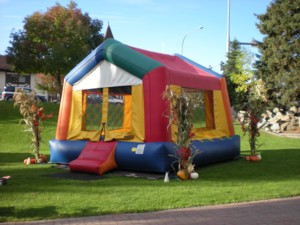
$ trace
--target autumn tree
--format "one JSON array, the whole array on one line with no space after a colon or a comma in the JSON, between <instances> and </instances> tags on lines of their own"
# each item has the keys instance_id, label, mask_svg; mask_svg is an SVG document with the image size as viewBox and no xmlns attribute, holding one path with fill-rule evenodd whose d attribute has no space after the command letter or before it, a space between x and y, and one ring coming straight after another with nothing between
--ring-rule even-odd
<instances>
[{"instance_id":1,"label":"autumn tree","mask_svg":"<svg viewBox=\"0 0 300 225\"><path fill-rule=\"evenodd\" d=\"M96 19L92 19L87 13L83 14L77 6L75 2L71 1L67 7L63 7L58 3L54 6L48 9L45 13L39 12L35 12L24 19L24 25L23 30L16 31L11 33L11 38L10 45L7 50L8 60L16 72L23 73L42 73L53 77L58 87L59 93L62 93L62 84L64 76L90 52L100 44L103 40L103 36L100 32L102 28L102 21Z\"/></svg>"},{"instance_id":2,"label":"autumn tree","mask_svg":"<svg viewBox=\"0 0 300 225\"><path fill-rule=\"evenodd\" d=\"M227 84L228 91L231 104L234 108L238 110L243 108L244 103L247 102L248 96L248 84L250 80L254 77L252 66L254 58L252 54L245 49L240 46L238 40L233 40L230 45L230 50L227 54L227 59L226 63L222 63L222 70L226 80Z\"/></svg>"},{"instance_id":3,"label":"autumn tree","mask_svg":"<svg viewBox=\"0 0 300 225\"><path fill-rule=\"evenodd\" d=\"M286 107L295 104L295 102L300 100L300 20L300 0L273 0L269 6L265 14L258 15L259 22L257 26L260 32L264 35L264 39L258 46L261 53L261 58L257 65L257 73L266 82L269 97L274 103L282 107Z\"/></svg>"}]
</instances>

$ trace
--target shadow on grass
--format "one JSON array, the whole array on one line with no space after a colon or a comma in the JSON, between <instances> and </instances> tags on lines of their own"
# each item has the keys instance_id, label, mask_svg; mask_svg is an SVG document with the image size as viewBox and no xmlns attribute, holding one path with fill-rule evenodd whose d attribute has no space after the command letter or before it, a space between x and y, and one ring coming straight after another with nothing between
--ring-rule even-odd
<instances>
[{"instance_id":1,"label":"shadow on grass","mask_svg":"<svg viewBox=\"0 0 300 225\"><path fill-rule=\"evenodd\" d=\"M17 221L30 221L35 220L52 219L74 217L78 216L89 215L94 215L97 210L97 208L93 207L89 208L85 208L77 209L77 212L72 213L68 214L61 214L57 209L57 207L53 206L44 206L46 207L21 209L14 207L0 207L0 223L6 222Z\"/></svg>"},{"instance_id":2,"label":"shadow on grass","mask_svg":"<svg viewBox=\"0 0 300 225\"><path fill-rule=\"evenodd\" d=\"M2 153L0 151L0 163L23 163L24 159L28 158L29 157L33 157L33 155L29 153L6 153L8 152Z\"/></svg>"},{"instance_id":3,"label":"shadow on grass","mask_svg":"<svg viewBox=\"0 0 300 225\"><path fill-rule=\"evenodd\" d=\"M35 208L18 209L14 207L0 207L0 222L6 222L12 220L9 218L14 218L14 220L18 220L20 219L24 221L25 219L32 220L33 217L36 220L41 220L45 218L49 218L57 216L58 214L56 207L50 206L45 206L47 207ZM42 216L37 216L37 215L41 215Z\"/></svg>"},{"instance_id":4,"label":"shadow on grass","mask_svg":"<svg viewBox=\"0 0 300 225\"><path fill-rule=\"evenodd\" d=\"M221 163L212 164L198 169L200 175L200 179L205 180L228 181L230 182L235 181L250 181L254 180L258 182L269 181L277 181L292 180L299 179L300 169L299 165L300 153L300 149L285 149L283 150L266 150L262 152L262 160L254 162L248 161L243 158L233 161L229 161Z\"/></svg>"},{"instance_id":5,"label":"shadow on grass","mask_svg":"<svg viewBox=\"0 0 300 225\"><path fill-rule=\"evenodd\" d=\"M265 150L262 154L262 160L257 162L251 162L247 161L243 158L236 160L217 163L202 167L196 168L199 175L199 179L189 182L177 182L176 178L171 180L170 185L178 185L191 186L204 185L204 182L208 182L215 181L220 183L235 182L243 182L248 183L270 181L268 182L291 181L299 179L300 169L299 164L300 150L287 149L283 150ZM123 187L138 186L161 186L165 185L162 178L156 182L151 180L147 180L143 178L135 178L120 176L113 173L107 173L97 179L87 179L91 176L96 176L90 174L86 174L76 173L72 174L70 172L52 168L48 165L32 165L22 167L22 161L29 155L21 153L0 153L0 162L11 163L21 162L19 167L6 169L7 172L10 172L15 175L17 179L23 182L20 186L25 186L26 188L15 187L14 191L27 193L33 188L26 189L33 181L36 182L35 188L42 190L53 191L51 187L54 185L57 187L73 183L77 185L79 181L81 187L97 187L100 181L102 187L114 187L121 180ZM70 179L71 175L78 176L81 181ZM61 189L62 193L68 189ZM12 180L10 185L14 186ZM1 168L5 170L5 166ZM62 173L65 177L61 176Z\"/></svg>"},{"instance_id":6,"label":"shadow on grass","mask_svg":"<svg viewBox=\"0 0 300 225\"><path fill-rule=\"evenodd\" d=\"M48 165L12 166L5 168L5 164L0 170L13 172L12 176L7 185L0 187L0 198L4 205L8 203L17 207L0 207L0 222L28 220L36 220L87 215L94 215L100 212L111 213L115 212L111 208L107 209L99 206L98 208L93 207L102 201L102 196L110 196L109 198L112 202L110 206L118 203L119 199L123 199L126 203L136 205L135 199L145 198L152 199L171 201L177 201L176 199L195 192L199 192L193 199L203 199L204 202L214 202L216 197L217 202L227 202L234 196L243 200L255 199L259 199L265 196L277 196L277 193L285 186L284 192L288 192L282 196L288 196L297 194L294 187L299 186L300 166L299 168L300 149L287 149L283 150L265 150L262 154L262 161L256 162L249 162L242 158L242 159L220 163L198 168L199 175L199 179L186 182L180 182L176 179L171 179L170 183L164 183L163 179L155 180L148 180L141 178L128 178L109 174L105 174L102 179L90 181L75 181L68 179L63 179L51 178L44 175L51 173L62 173L62 169L52 168ZM268 189L260 194L256 197L244 197L242 192L247 188L246 192L253 188L257 191L261 187ZM45 204L39 208L33 203L27 205L26 201L37 201L38 206L42 204L40 201L45 201ZM23 154L12 154L13 161ZM88 203L83 199L92 196ZM154 197L158 193L165 193L165 195ZM195 205L200 203L191 203Z\"/></svg>"},{"instance_id":7,"label":"shadow on grass","mask_svg":"<svg viewBox=\"0 0 300 225\"><path fill-rule=\"evenodd\" d=\"M242 157L235 160L231 160L212 164L197 168L197 172L199 172L200 178L192 182L191 185L197 185L203 181L234 182L234 181L243 182L251 182L254 180L258 182L269 181L281 181L298 179L300 172L299 162L300 156L300 149L285 149L281 150L264 150L262 153L262 161L252 162L247 161ZM66 171L61 171L57 170L56 172L50 174L52 179L59 178L62 180L69 180L78 176L79 180L92 181L89 178L92 174L78 173L73 173ZM125 171L123 175L119 173L115 173L113 171L105 174L101 177L109 182L110 178L118 179L118 177L127 177L128 179L132 179L133 182L123 183L127 186L134 185L139 185L139 179L146 179L143 176L134 178L134 176L129 177L130 171ZM164 174L160 174L158 180L163 182L158 184L158 182L152 185L163 185ZM176 176L171 171L170 177L176 179ZM86 183L87 186L93 184L89 183ZM143 181L141 185L146 185Z\"/></svg>"}]
</instances>

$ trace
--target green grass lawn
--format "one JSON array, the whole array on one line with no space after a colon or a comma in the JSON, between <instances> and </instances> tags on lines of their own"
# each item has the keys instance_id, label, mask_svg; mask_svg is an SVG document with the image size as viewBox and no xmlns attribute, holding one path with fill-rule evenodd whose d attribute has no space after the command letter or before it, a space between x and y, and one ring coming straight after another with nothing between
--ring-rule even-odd
<instances>
[{"instance_id":1,"label":"green grass lawn","mask_svg":"<svg viewBox=\"0 0 300 225\"><path fill-rule=\"evenodd\" d=\"M284 138L263 133L260 139L262 146L262 162L248 162L243 159L212 165L197 169L200 179L183 182L172 178L169 183L165 183L161 180L148 180L141 178L130 178L107 174L101 179L93 181L82 181L52 178L45 175L55 173L62 173L61 169L53 168L51 164L37 165L24 165L22 160L31 155L28 145L29 141L24 134L19 123L20 116L17 109L13 108L13 102L0 102L0 177L7 175L12 176L7 185L0 186L0 222L34 220L69 217L77 217L118 213L141 212L186 207L258 200L294 196L300 196L300 139ZM41 151L49 156L48 140L55 137L58 105L47 103L45 112L51 112L55 114L54 118L45 122ZM247 138L243 136L241 145L242 153L246 154L249 150ZM240 128L236 124L236 133L241 134Z\"/></svg>"}]
</instances>

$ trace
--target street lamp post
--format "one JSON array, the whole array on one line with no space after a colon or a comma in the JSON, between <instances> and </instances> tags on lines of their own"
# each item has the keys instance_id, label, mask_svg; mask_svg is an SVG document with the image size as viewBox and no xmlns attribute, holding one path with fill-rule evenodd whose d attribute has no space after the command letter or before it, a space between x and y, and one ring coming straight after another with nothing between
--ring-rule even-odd
<instances>
[{"instance_id":1,"label":"street lamp post","mask_svg":"<svg viewBox=\"0 0 300 225\"><path fill-rule=\"evenodd\" d=\"M255 41L249 42L238 42L239 45L249 45L253 47L257 47L259 43L258 42L254 40Z\"/></svg>"},{"instance_id":2,"label":"street lamp post","mask_svg":"<svg viewBox=\"0 0 300 225\"><path fill-rule=\"evenodd\" d=\"M230 50L230 0L228 0L228 6L227 11L228 9L227 16L227 34L226 49L226 53L228 54Z\"/></svg>"},{"instance_id":3,"label":"street lamp post","mask_svg":"<svg viewBox=\"0 0 300 225\"><path fill-rule=\"evenodd\" d=\"M183 55L183 48L184 42L187 36L193 32L197 30L200 30L204 28L201 26L200 25L197 29L189 32L183 37L181 49L181 55Z\"/></svg>"}]
</instances>

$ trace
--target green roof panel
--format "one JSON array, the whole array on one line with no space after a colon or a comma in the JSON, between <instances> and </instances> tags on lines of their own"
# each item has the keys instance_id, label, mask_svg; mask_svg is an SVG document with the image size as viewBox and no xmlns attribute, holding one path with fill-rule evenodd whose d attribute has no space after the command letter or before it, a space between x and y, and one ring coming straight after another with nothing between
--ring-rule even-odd
<instances>
[{"instance_id":1,"label":"green roof panel","mask_svg":"<svg viewBox=\"0 0 300 225\"><path fill-rule=\"evenodd\" d=\"M123 44L119 42L114 39L106 39L104 45L104 58L108 61L128 72L137 77L141 79L143 78L145 74L158 67L163 66L163 64L144 55L134 50L128 46Z\"/></svg>"}]
</instances>

